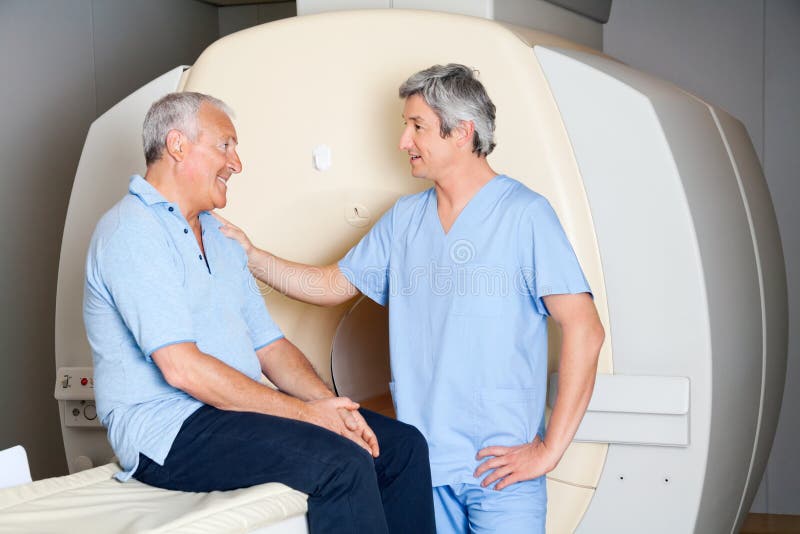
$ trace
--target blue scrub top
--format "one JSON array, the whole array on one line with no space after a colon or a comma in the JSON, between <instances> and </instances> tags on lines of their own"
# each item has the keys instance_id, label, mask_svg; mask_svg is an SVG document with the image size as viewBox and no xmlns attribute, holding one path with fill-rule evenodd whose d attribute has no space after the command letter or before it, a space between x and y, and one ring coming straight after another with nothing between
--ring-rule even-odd
<instances>
[{"instance_id":1,"label":"blue scrub top","mask_svg":"<svg viewBox=\"0 0 800 534\"><path fill-rule=\"evenodd\" d=\"M93 354L96 405L101 422L107 427L109 441L124 470L116 475L119 480L127 480L137 468L140 452L162 465L185 419L201 406L201 402L167 383L151 356L158 348L181 342L195 342L200 350L215 357L256 381L262 376L256 350L284 336L270 317L258 288L248 269L246 256L237 243L221 234L218 221L205 211L200 214L205 255L201 251L192 231L176 204L169 202L141 176L132 176L129 193L100 219L91 240L87 260L84 299L84 320Z\"/></svg>"},{"instance_id":2,"label":"blue scrub top","mask_svg":"<svg viewBox=\"0 0 800 534\"><path fill-rule=\"evenodd\" d=\"M474 195L446 235L441 227L434 188L399 200L339 263L340 270L358 289L381 305L388 304L392 379L390 386L399 420L415 425L429 441L433 486L458 483L477 484L473 473L479 462L474 458L479 449L492 445L517 445L530 441L543 432L547 371L547 309L542 299L546 295L591 292L579 263L553 209L545 198L507 176L496 176Z\"/></svg>"}]
</instances>

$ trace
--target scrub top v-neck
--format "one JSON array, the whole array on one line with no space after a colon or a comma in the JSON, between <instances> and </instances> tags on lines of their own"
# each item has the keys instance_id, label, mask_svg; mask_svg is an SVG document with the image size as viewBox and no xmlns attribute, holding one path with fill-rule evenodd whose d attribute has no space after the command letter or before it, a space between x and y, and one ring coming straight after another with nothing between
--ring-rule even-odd
<instances>
[{"instance_id":1,"label":"scrub top v-neck","mask_svg":"<svg viewBox=\"0 0 800 534\"><path fill-rule=\"evenodd\" d=\"M445 234L440 222L435 189L401 198L339 263L340 270L358 289L381 305L388 305L392 380L390 386L399 420L415 425L429 441L433 486L462 483L478 484L472 474L478 463L474 456L479 449L491 445L515 445L531 441L542 431L547 372L547 310L543 300L546 295L590 292L576 257L552 208L545 198L507 176L496 176L475 194Z\"/></svg>"}]
</instances>

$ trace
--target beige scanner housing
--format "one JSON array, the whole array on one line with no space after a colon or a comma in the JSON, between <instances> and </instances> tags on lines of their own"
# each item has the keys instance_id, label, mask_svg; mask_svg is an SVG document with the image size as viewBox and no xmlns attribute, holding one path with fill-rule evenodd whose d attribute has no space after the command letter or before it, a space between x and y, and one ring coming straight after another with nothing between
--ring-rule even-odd
<instances>
[{"instance_id":1,"label":"beige scanner housing","mask_svg":"<svg viewBox=\"0 0 800 534\"><path fill-rule=\"evenodd\" d=\"M477 18L421 11L375 10L296 17L239 32L213 43L189 69L176 68L132 94L97 120L89 132L74 185L64 233L57 294L56 361L59 368L92 366L81 313L85 255L95 223L127 190L129 174L145 172L140 136L141 122L150 103L171 90L200 91L221 98L235 110L243 172L230 180L225 216L244 228L258 246L295 261L323 265L337 261L400 196L432 186L410 176L407 155L397 149L402 123L398 86L411 74L432 64L463 63L477 70L497 108L496 149L489 158L491 166L546 196L557 212L593 290L595 302L607 334L601 354L595 393L575 440L558 467L548 475L548 532L736 532L752 501L771 447L782 392L787 338L785 275L773 208L758 160L743 125L725 112L673 86L561 38ZM329 383L335 377L339 390L360 400L388 391L385 312L377 305L356 299L333 309L304 305L261 287L273 318ZM103 431L70 421L75 399L60 400L66 454L72 472L108 462L112 455ZM555 401L560 341L556 327L551 329L549 406ZM284 516L247 525L253 531L278 532Z\"/></svg>"}]
</instances>

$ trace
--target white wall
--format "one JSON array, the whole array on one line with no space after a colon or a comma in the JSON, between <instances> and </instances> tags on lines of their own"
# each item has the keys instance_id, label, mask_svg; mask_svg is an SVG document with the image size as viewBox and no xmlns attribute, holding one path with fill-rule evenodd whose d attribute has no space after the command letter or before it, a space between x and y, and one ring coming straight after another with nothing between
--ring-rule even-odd
<instances>
[{"instance_id":1,"label":"white wall","mask_svg":"<svg viewBox=\"0 0 800 534\"><path fill-rule=\"evenodd\" d=\"M161 74L181 64L191 65L201 52L219 37L217 8L194 0L93 0L92 9L97 112L98 116L136 89Z\"/></svg>"},{"instance_id":2,"label":"white wall","mask_svg":"<svg viewBox=\"0 0 800 534\"><path fill-rule=\"evenodd\" d=\"M192 64L201 51L218 37L218 8L192 0L137 0L1 0L0 5L0 103L0 192L0 304L0 449L21 443L27 450L34 479L67 473L56 403L53 398L55 374L53 341L55 292L61 236L72 183L88 127L96 117L144 83L180 64Z\"/></svg>"},{"instance_id":3,"label":"white wall","mask_svg":"<svg viewBox=\"0 0 800 534\"><path fill-rule=\"evenodd\" d=\"M670 81L728 111L745 123L761 160L776 210L783 244L788 280L790 337L786 387L778 430L765 476L753 506L753 511L783 514L800 514L800 381L800 329L796 328L800 314L800 211L794 207L800 199L800 155L796 143L800 135L800 60L797 55L800 48L800 3L795 0L676 0L669 2L648 2L640 0L614 0L609 21L604 30L604 51L632 66Z\"/></svg>"}]
</instances>

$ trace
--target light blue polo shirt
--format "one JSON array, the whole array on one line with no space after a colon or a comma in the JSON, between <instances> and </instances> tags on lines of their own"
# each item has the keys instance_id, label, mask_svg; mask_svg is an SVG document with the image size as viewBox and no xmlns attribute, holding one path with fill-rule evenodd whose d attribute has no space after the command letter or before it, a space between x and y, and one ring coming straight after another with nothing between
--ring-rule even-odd
<instances>
[{"instance_id":1,"label":"light blue polo shirt","mask_svg":"<svg viewBox=\"0 0 800 534\"><path fill-rule=\"evenodd\" d=\"M190 227L177 205L169 202L140 175L130 179L129 193L100 219L91 240L87 260L84 299L84 320L93 355L96 405L101 422L108 430L108 438L124 471L116 475L119 480L128 480L137 467L140 452L162 465L184 420L201 406L201 402L168 384L151 358L153 351L168 345L183 342L195 342L200 350L215 357L256 381L262 376L256 350L284 337L268 313L258 287L247 269L247 258L239 245L219 232L220 223L205 211L200 214L205 255L201 251Z\"/></svg>"},{"instance_id":2,"label":"light blue polo shirt","mask_svg":"<svg viewBox=\"0 0 800 534\"><path fill-rule=\"evenodd\" d=\"M434 189L401 198L339 263L340 270L359 290L383 306L388 303L393 398L399 419L416 426L429 441L433 486L480 482L472 476L479 462L474 458L479 449L492 445L515 445L529 442L543 432L547 369L547 310L542 297L591 291L557 217L547 200L513 179L498 175L483 187L466 206L446 235L441 226Z\"/></svg>"}]
</instances>

